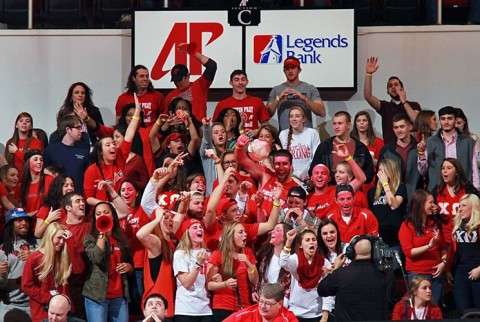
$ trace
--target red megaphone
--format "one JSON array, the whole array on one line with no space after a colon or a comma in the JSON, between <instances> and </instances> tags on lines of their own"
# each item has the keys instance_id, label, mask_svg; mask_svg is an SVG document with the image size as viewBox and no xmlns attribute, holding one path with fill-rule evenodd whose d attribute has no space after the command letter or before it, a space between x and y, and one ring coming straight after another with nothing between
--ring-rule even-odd
<instances>
[{"instance_id":1,"label":"red megaphone","mask_svg":"<svg viewBox=\"0 0 480 322\"><path fill-rule=\"evenodd\" d=\"M111 217L104 215L99 217L98 217L96 221L96 226L97 230L101 233L106 233L112 230L113 226L113 220Z\"/></svg>"}]
</instances>

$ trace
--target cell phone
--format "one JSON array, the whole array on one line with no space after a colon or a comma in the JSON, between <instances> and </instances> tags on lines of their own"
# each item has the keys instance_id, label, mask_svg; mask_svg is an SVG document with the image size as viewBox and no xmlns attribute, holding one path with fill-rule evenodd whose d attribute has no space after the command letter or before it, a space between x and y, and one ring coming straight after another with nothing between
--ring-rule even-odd
<instances>
[{"instance_id":1,"label":"cell phone","mask_svg":"<svg viewBox=\"0 0 480 322\"><path fill-rule=\"evenodd\" d=\"M298 98L298 96L292 93L290 93L286 95L286 99L289 100L293 100Z\"/></svg>"}]
</instances>

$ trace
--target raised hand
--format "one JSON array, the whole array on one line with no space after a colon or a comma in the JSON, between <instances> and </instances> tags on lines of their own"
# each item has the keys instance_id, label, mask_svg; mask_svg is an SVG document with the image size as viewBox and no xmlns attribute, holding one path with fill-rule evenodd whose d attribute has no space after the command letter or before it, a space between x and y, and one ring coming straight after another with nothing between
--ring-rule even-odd
<instances>
[{"instance_id":1,"label":"raised hand","mask_svg":"<svg viewBox=\"0 0 480 322\"><path fill-rule=\"evenodd\" d=\"M368 59L367 57L366 72L367 73L372 74L376 72L377 71L379 67L377 63L378 61L378 57L369 57Z\"/></svg>"}]
</instances>

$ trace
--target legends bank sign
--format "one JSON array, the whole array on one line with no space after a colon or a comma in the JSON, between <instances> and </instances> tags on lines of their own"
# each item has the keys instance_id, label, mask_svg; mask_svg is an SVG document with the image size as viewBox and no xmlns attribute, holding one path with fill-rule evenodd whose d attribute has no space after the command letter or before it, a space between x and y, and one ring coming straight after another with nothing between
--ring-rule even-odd
<instances>
[{"instance_id":1,"label":"legends bank sign","mask_svg":"<svg viewBox=\"0 0 480 322\"><path fill-rule=\"evenodd\" d=\"M227 11L136 11L134 16L133 43L133 63L146 65L151 71L151 78L156 88L173 88L170 78L170 70L177 62L189 66L192 81L201 75L202 67L197 60L174 49L178 44L184 42L197 44L198 51L215 60L219 66L212 88L228 88L229 76L233 69L242 69L242 57L245 56L245 68L249 78L249 88L269 88L284 81L282 62L289 56L296 56L302 63L301 79L322 88L353 88L355 84L355 64L356 38L353 15L353 10L274 10L262 12L262 20L259 26L246 27L245 46L242 45L242 27L232 27L227 23Z\"/></svg>"}]
</instances>

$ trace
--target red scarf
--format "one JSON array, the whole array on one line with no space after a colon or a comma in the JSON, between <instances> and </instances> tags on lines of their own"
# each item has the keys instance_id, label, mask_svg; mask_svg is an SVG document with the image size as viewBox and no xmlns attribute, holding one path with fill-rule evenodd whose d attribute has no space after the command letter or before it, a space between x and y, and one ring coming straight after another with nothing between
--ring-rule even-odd
<instances>
[{"instance_id":1,"label":"red scarf","mask_svg":"<svg viewBox=\"0 0 480 322\"><path fill-rule=\"evenodd\" d=\"M321 254L317 252L313 257L311 263L309 263L303 251L301 249L297 254L299 263L297 271L299 276L299 283L302 288L307 289L317 288L320 279L323 273L324 258Z\"/></svg>"}]
</instances>

